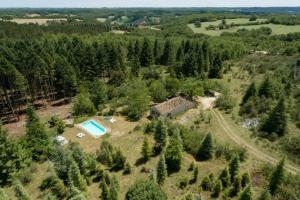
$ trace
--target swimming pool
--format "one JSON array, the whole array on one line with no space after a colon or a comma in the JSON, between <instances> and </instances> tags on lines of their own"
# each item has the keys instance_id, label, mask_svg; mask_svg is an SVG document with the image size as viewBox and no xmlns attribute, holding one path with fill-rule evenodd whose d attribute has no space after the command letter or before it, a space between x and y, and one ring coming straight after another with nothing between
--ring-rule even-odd
<instances>
[{"instance_id":1,"label":"swimming pool","mask_svg":"<svg viewBox=\"0 0 300 200\"><path fill-rule=\"evenodd\" d=\"M89 120L87 121L82 123L81 125L84 130L85 130L94 137L97 138L105 134L106 132L106 128L101 125L94 120Z\"/></svg>"}]
</instances>

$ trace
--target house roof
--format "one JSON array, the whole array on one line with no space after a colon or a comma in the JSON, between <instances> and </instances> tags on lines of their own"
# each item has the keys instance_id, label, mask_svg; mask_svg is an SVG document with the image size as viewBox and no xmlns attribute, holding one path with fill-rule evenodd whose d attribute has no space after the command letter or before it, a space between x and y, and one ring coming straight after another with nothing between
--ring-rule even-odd
<instances>
[{"instance_id":1,"label":"house roof","mask_svg":"<svg viewBox=\"0 0 300 200\"><path fill-rule=\"evenodd\" d=\"M179 96L180 97L175 97L164 102L154 106L151 108L162 114L171 112L173 110L179 106L184 105L188 105L192 103L192 102L183 97Z\"/></svg>"}]
</instances>

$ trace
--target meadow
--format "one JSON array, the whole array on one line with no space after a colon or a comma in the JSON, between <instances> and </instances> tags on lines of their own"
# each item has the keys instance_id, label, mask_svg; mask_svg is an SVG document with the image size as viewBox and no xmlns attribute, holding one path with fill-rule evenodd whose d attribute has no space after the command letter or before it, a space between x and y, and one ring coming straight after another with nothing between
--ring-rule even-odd
<instances>
[{"instance_id":1,"label":"meadow","mask_svg":"<svg viewBox=\"0 0 300 200\"><path fill-rule=\"evenodd\" d=\"M213 30L207 30L206 28L211 25L216 26L217 26L223 21L219 20L216 20L218 21L209 22L205 22L201 23L201 27L197 27L192 23L188 24L188 27L191 28L194 33L200 33L207 34L213 36L218 36L222 34L224 32L235 32L240 29L247 29L249 30L254 29L258 29L262 27L268 27L272 29L272 35L276 35L292 33L300 31L300 25L296 25L292 26L277 24L270 24L250 25L234 26L234 27L227 29L219 30L221 29ZM235 19L226 19L227 24L235 23L236 24L244 24L249 23L249 19L245 18L237 18ZM267 20L265 19L256 19L258 20L254 22L263 22Z\"/></svg>"}]
</instances>

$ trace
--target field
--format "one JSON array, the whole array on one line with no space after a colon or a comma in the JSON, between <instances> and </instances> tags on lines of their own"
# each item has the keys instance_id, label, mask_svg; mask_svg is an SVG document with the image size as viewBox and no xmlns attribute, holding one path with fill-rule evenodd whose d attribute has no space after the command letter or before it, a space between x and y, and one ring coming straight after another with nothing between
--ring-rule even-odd
<instances>
[{"instance_id":1,"label":"field","mask_svg":"<svg viewBox=\"0 0 300 200\"><path fill-rule=\"evenodd\" d=\"M221 33L226 32L235 32L240 29L248 29L248 30L261 28L262 27L268 27L272 29L272 34L274 35L285 34L295 32L299 32L300 30L300 25L291 26L275 24L266 24L256 25L238 26L232 27L234 28L219 30L206 30L206 28L210 25L218 26L221 22L221 20L220 20L212 22L203 22L201 27L196 27L195 24L188 24L188 26L192 29L194 33L200 33L207 34L213 36L219 36ZM235 23L238 24L242 24L249 23L249 20L246 18L237 18L235 19L226 19L227 24ZM265 19L259 19L256 21L265 21Z\"/></svg>"},{"instance_id":2,"label":"field","mask_svg":"<svg viewBox=\"0 0 300 200\"><path fill-rule=\"evenodd\" d=\"M96 18L97 21L102 22L106 22L107 18Z\"/></svg>"},{"instance_id":3,"label":"field","mask_svg":"<svg viewBox=\"0 0 300 200\"><path fill-rule=\"evenodd\" d=\"M57 21L55 22L67 21L67 19L65 18L38 18L34 19L28 18L29 19L21 18L15 18L11 20L8 21L14 22L18 24L27 24L32 23L41 25L45 25L46 24L50 21Z\"/></svg>"}]
</instances>

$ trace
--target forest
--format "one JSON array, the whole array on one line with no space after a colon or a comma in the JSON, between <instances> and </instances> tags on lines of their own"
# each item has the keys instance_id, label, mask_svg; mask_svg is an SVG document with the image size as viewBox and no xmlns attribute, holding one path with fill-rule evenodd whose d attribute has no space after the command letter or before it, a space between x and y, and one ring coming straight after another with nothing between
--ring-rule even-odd
<instances>
[{"instance_id":1,"label":"forest","mask_svg":"<svg viewBox=\"0 0 300 200\"><path fill-rule=\"evenodd\" d=\"M243 18L250 19L262 18L268 20L262 24L300 25L300 16L285 12L279 13L271 8L233 11L214 9L132 9L0 9L0 200L16 199L21 200L43 199L48 200L64 199L71 200L99 199L106 200L137 200L149 199L158 200L173 199L196 200L202 199L277 200L298 200L300 193L300 32L273 35L270 27L247 30L242 28L235 32L224 32L219 36L193 33L188 24L230 19ZM78 129L67 126L64 119L51 111L46 117L39 114L44 110L67 105L74 121L79 124L91 118L115 117L120 125L111 125L111 132L97 139L93 138L74 139ZM213 92L220 93L213 108L206 110L191 110L177 117L153 119L149 114L150 107L180 96L196 100L200 97L212 97ZM32 23L20 24L8 20L28 18L28 13L34 13L36 19L66 17L66 21L58 22L52 21L42 25ZM227 132L239 132L234 136L246 141L247 145L235 142L226 137ZM10 132L10 127L22 123L23 128L18 137ZM70 142L63 146L55 141L56 136L71 137ZM256 149L272 157L277 162L259 159ZM259 122L247 130L240 125L248 120ZM105 17L105 22L96 20ZM248 145L254 146L256 150L252 150ZM230 123L224 125L223 120Z\"/></svg>"}]
</instances>

